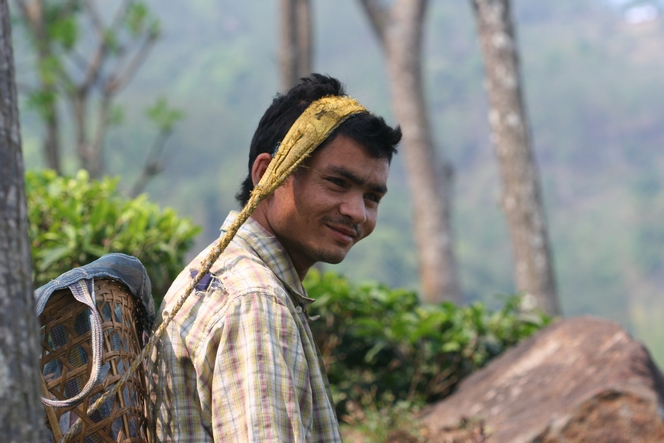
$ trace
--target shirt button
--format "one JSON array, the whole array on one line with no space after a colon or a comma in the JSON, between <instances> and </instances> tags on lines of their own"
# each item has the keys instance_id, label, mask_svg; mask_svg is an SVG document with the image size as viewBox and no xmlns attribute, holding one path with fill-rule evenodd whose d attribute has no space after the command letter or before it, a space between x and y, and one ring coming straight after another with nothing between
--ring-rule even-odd
<instances>
[{"instance_id":1,"label":"shirt button","mask_svg":"<svg viewBox=\"0 0 664 443\"><path fill-rule=\"evenodd\" d=\"M297 313L302 313L303 310L301 306L297 305L295 309Z\"/></svg>"}]
</instances>

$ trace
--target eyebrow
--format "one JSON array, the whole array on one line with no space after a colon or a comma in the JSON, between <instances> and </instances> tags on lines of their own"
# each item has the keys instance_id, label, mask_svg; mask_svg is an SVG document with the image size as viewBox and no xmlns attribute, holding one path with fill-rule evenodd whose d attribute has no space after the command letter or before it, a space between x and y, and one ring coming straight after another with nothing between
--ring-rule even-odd
<instances>
[{"instance_id":1,"label":"eyebrow","mask_svg":"<svg viewBox=\"0 0 664 443\"><path fill-rule=\"evenodd\" d=\"M329 169L332 172L344 177L352 182L356 185L361 187L368 186L371 191L378 193L383 194L387 193L387 187L384 185L369 183L365 180L360 177L356 174L345 168L340 166L330 166Z\"/></svg>"}]
</instances>

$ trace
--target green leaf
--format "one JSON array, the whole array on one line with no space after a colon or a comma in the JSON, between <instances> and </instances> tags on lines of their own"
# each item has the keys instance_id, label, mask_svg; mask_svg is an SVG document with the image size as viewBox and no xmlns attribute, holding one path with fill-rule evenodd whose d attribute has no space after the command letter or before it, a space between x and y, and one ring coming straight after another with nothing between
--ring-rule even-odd
<instances>
[{"instance_id":1,"label":"green leaf","mask_svg":"<svg viewBox=\"0 0 664 443\"><path fill-rule=\"evenodd\" d=\"M108 119L109 125L116 126L120 125L124 120L125 115L124 114L124 110L122 106L118 105L115 105L111 108Z\"/></svg>"},{"instance_id":2,"label":"green leaf","mask_svg":"<svg viewBox=\"0 0 664 443\"><path fill-rule=\"evenodd\" d=\"M146 114L157 126L160 131L168 131L172 130L173 125L184 118L184 112L174 108L170 108L165 97L159 97L154 104L146 109Z\"/></svg>"},{"instance_id":3,"label":"green leaf","mask_svg":"<svg viewBox=\"0 0 664 443\"><path fill-rule=\"evenodd\" d=\"M78 27L76 21L76 16L72 15L66 16L57 16L57 18L49 23L48 32L50 37L53 42L60 45L66 51L72 50L78 39Z\"/></svg>"},{"instance_id":4,"label":"green leaf","mask_svg":"<svg viewBox=\"0 0 664 443\"><path fill-rule=\"evenodd\" d=\"M66 245L61 245L63 246L58 246L48 249L42 251L38 254L41 259L37 267L40 271L44 271L56 262L60 260L71 253L70 248Z\"/></svg>"},{"instance_id":5,"label":"green leaf","mask_svg":"<svg viewBox=\"0 0 664 443\"><path fill-rule=\"evenodd\" d=\"M388 345L387 344L386 342L379 341L379 342L374 345L366 354L364 360L368 363L373 362L374 359L377 354Z\"/></svg>"},{"instance_id":6,"label":"green leaf","mask_svg":"<svg viewBox=\"0 0 664 443\"><path fill-rule=\"evenodd\" d=\"M55 90L49 90L39 89L30 93L27 100L27 106L40 114L44 120L51 118L54 112L54 108L53 108L57 101L57 94Z\"/></svg>"},{"instance_id":7,"label":"green leaf","mask_svg":"<svg viewBox=\"0 0 664 443\"><path fill-rule=\"evenodd\" d=\"M443 344L442 349L443 352L447 353L458 352L462 347L460 343L454 341L450 341Z\"/></svg>"},{"instance_id":8,"label":"green leaf","mask_svg":"<svg viewBox=\"0 0 664 443\"><path fill-rule=\"evenodd\" d=\"M131 4L126 13L125 20L126 25L130 32L133 37L138 37L141 33L143 29L147 19L148 15L148 9L145 3L140 2L136 2Z\"/></svg>"}]
</instances>

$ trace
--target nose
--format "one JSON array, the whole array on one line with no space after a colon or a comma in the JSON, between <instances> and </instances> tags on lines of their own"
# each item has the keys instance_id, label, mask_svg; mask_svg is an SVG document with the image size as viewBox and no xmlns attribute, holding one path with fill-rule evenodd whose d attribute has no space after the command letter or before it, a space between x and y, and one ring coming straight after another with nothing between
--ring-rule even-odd
<instances>
[{"instance_id":1,"label":"nose","mask_svg":"<svg viewBox=\"0 0 664 443\"><path fill-rule=\"evenodd\" d=\"M367 212L365 203L362 195L349 195L341 204L339 209L341 214L350 218L354 224L359 224L363 223L367 221Z\"/></svg>"}]
</instances>

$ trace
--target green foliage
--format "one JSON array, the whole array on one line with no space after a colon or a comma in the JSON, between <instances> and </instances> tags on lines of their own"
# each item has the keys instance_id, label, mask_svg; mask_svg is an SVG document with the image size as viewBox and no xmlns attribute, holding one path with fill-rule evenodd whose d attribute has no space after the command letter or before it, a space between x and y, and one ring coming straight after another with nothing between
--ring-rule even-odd
<instances>
[{"instance_id":1,"label":"green foliage","mask_svg":"<svg viewBox=\"0 0 664 443\"><path fill-rule=\"evenodd\" d=\"M184 112L178 109L170 108L167 99L162 96L157 99L153 105L146 109L146 116L157 126L160 131L170 132L174 124L179 121L184 117Z\"/></svg>"},{"instance_id":2,"label":"green foliage","mask_svg":"<svg viewBox=\"0 0 664 443\"><path fill-rule=\"evenodd\" d=\"M47 170L39 172L31 171L26 172L26 183L35 286L39 286L75 267L86 264L110 252L121 252L138 257L146 268L152 282L155 299L158 304L171 282L183 268L185 252L193 245L193 239L201 230L189 220L178 217L174 210L168 208L161 210L144 195L132 200L122 197L117 190L118 179L107 178L97 181L90 181L87 172L82 170L74 177L60 177L53 171Z\"/></svg>"},{"instance_id":3,"label":"green foliage","mask_svg":"<svg viewBox=\"0 0 664 443\"><path fill-rule=\"evenodd\" d=\"M54 17L53 21L49 23L48 34L51 40L55 43L60 45L65 50L69 51L73 49L78 39L78 34L79 32L75 17L71 15L60 17Z\"/></svg>"},{"instance_id":4,"label":"green foliage","mask_svg":"<svg viewBox=\"0 0 664 443\"><path fill-rule=\"evenodd\" d=\"M57 93L53 90L37 90L28 95L27 106L39 113L41 117L45 120L52 118L53 108L57 101Z\"/></svg>"},{"instance_id":5,"label":"green foliage","mask_svg":"<svg viewBox=\"0 0 664 443\"><path fill-rule=\"evenodd\" d=\"M159 20L151 16L151 12L145 2L137 2L131 4L127 10L125 24L132 37L139 37L143 34L150 36L150 38L155 38L159 37L161 30Z\"/></svg>"},{"instance_id":6,"label":"green foliage","mask_svg":"<svg viewBox=\"0 0 664 443\"><path fill-rule=\"evenodd\" d=\"M401 401L378 408L372 395L368 394L363 398L361 407L350 405L350 411L345 417L340 430L345 441L361 441L367 443L402 442L413 443L423 441L424 427L417 417L419 408L406 401Z\"/></svg>"},{"instance_id":7,"label":"green foliage","mask_svg":"<svg viewBox=\"0 0 664 443\"><path fill-rule=\"evenodd\" d=\"M113 105L110 110L108 120L108 124L112 126L117 126L121 124L125 119L125 115L123 107L119 105Z\"/></svg>"},{"instance_id":8,"label":"green foliage","mask_svg":"<svg viewBox=\"0 0 664 443\"><path fill-rule=\"evenodd\" d=\"M520 296L507 297L502 308L490 313L481 302L465 307L459 307L451 303L436 305L422 305L414 292L401 289L391 289L383 285L371 283L354 286L344 278L332 273L310 272L305 282L309 295L317 300L313 308L323 319L312 323L312 330L323 355L339 414L343 416L362 403L369 394L376 409L401 401L416 404L428 403L446 396L462 378L479 368L511 346L531 335L549 322L549 318L542 314L524 314L519 311Z\"/></svg>"}]
</instances>

